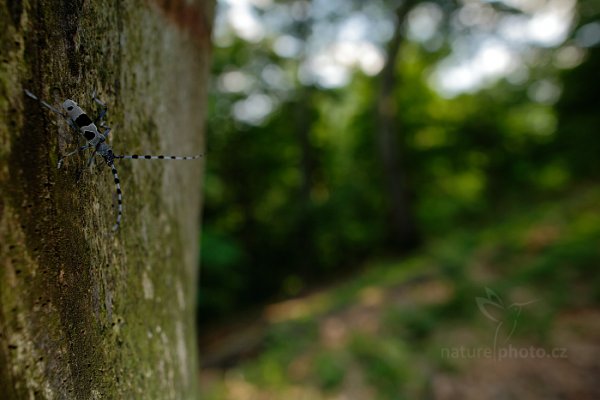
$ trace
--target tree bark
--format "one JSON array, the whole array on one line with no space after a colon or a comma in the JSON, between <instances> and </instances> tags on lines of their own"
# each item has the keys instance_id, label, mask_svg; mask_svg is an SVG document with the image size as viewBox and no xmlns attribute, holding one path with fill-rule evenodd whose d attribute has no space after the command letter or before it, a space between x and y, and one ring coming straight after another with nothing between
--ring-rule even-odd
<instances>
[{"instance_id":1,"label":"tree bark","mask_svg":"<svg viewBox=\"0 0 600 400\"><path fill-rule=\"evenodd\" d=\"M203 151L203 135L213 1L118 1L0 0L0 397L4 399L183 399L196 397L197 362L194 315L197 274L202 161L115 160L123 192L123 219L120 231L113 235L111 228L115 221L115 186L110 170L100 159L92 169L84 168L89 152L68 158L61 169L56 168L58 158L82 144L64 120L24 95L25 88L54 105L70 97L93 117L98 111L91 98L94 89L110 108L106 120L112 130L109 143L117 154L195 154Z\"/></svg>"}]
</instances>

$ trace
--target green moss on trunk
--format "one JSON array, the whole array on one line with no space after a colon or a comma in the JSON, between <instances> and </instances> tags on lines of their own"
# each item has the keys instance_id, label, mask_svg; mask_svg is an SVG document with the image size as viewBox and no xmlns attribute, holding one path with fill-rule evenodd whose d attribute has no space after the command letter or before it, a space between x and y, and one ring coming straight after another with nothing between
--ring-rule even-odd
<instances>
[{"instance_id":1,"label":"green moss on trunk","mask_svg":"<svg viewBox=\"0 0 600 400\"><path fill-rule=\"evenodd\" d=\"M161 6L162 2L76 1L4 1L0 2L0 305L0 392L11 398L144 398L173 399L194 398L197 361L194 339L194 308L202 162L117 161L124 197L124 214L121 232L112 236L115 190L109 168L99 162L92 170L84 170L86 154L68 159L62 169L56 169L57 158L78 146L77 136L61 121L23 94L25 87L53 104L71 97L93 116L97 111L89 95L95 90L110 107L107 122L113 128L110 143L117 153L191 154L203 150L203 128L208 69L209 41L212 1ZM194 18L181 18L182 10Z\"/></svg>"}]
</instances>

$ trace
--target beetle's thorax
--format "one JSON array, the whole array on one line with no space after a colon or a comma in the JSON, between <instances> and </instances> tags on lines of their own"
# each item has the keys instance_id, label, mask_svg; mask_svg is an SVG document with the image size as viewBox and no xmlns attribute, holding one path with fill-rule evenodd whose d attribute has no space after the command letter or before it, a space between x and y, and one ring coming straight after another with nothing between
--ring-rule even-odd
<instances>
[{"instance_id":1,"label":"beetle's thorax","mask_svg":"<svg viewBox=\"0 0 600 400\"><path fill-rule=\"evenodd\" d=\"M113 165L114 159L114 154L111 148L107 143L103 142L96 147L96 149L97 153L104 158L104 159L108 165Z\"/></svg>"}]
</instances>

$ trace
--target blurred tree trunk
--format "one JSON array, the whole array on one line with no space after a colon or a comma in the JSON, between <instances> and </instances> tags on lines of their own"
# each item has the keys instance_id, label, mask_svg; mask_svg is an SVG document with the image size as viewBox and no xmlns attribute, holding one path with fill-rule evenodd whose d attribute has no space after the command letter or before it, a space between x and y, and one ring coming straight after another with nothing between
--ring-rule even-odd
<instances>
[{"instance_id":1,"label":"blurred tree trunk","mask_svg":"<svg viewBox=\"0 0 600 400\"><path fill-rule=\"evenodd\" d=\"M121 230L113 236L115 186L109 168L101 161L91 170L83 169L88 153L69 158L61 170L56 169L57 158L78 146L76 137L65 122L23 94L24 87L53 104L70 97L94 116L98 112L90 97L94 89L110 107L107 122L113 129L109 142L117 154L190 154L202 152L213 0L189 2L177 1L25 1L1 0L0 5L0 337L0 397L4 399L152 399L196 398L197 361L194 322L202 161L116 161L123 191L124 215Z\"/></svg>"},{"instance_id":2,"label":"blurred tree trunk","mask_svg":"<svg viewBox=\"0 0 600 400\"><path fill-rule=\"evenodd\" d=\"M297 229L296 237L301 256L298 258L301 263L302 272L306 277L318 267L314 241L315 223L313 212L312 192L315 182L315 176L318 165L318 153L311 137L311 132L316 118L313 105L314 87L299 83L297 97L293 113L294 122L293 127L294 133L298 141L298 147L300 151L300 160L299 169L301 178L299 196L301 214ZM308 55L306 45L312 31L313 21L309 14L310 6L299 7L299 17L292 26L293 32L298 39L304 44L300 52L296 66L296 74L299 75L300 66L305 62ZM307 4L313 3L311 0Z\"/></svg>"},{"instance_id":3,"label":"blurred tree trunk","mask_svg":"<svg viewBox=\"0 0 600 400\"><path fill-rule=\"evenodd\" d=\"M390 201L390 220L392 236L392 245L400 250L405 250L413 248L419 243L420 239L413 213L406 168L403 162L402 148L398 139L401 124L395 98L395 90L397 90L397 65L398 57L403 41L403 25L408 13L418 1L412 0L406 0L397 8L395 32L388 46L387 60L380 75L380 87L377 114L379 127L377 137L381 159L383 164L386 183Z\"/></svg>"},{"instance_id":4,"label":"blurred tree trunk","mask_svg":"<svg viewBox=\"0 0 600 400\"><path fill-rule=\"evenodd\" d=\"M308 277L319 266L314 241L315 225L312 195L311 195L315 181L315 174L317 167L318 154L310 136L314 122L314 116L311 107L313 99L312 87L300 87L294 111L294 131L300 151L300 172L301 180L299 193L300 211L300 219L297 226L296 237L299 254L298 260L301 264L301 273Z\"/></svg>"}]
</instances>

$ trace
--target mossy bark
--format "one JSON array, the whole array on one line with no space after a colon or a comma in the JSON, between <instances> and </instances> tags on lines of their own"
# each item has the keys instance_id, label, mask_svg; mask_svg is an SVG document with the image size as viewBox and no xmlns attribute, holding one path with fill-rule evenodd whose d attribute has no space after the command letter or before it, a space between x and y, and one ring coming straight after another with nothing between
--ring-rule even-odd
<instances>
[{"instance_id":1,"label":"mossy bark","mask_svg":"<svg viewBox=\"0 0 600 400\"><path fill-rule=\"evenodd\" d=\"M124 215L120 231L114 235L110 229L115 221L115 188L110 170L100 159L91 169L84 168L89 152L68 158L61 170L56 168L57 158L81 144L66 122L23 94L26 88L54 105L67 98L73 99L92 116L99 111L90 98L94 90L110 107L106 122L113 128L109 142L117 154L189 154L202 153L210 35L213 1L119 1L0 0L0 399L115 399L119 398L170 399L195 398L197 363L194 329L194 312L198 256L202 161L117 160L124 201Z\"/></svg>"}]
</instances>

